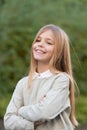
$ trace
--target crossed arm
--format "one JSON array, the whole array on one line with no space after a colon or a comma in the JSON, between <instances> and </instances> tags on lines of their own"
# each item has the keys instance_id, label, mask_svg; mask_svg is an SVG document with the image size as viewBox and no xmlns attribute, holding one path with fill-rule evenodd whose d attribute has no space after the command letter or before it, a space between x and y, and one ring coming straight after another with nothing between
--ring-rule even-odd
<instances>
[{"instance_id":1,"label":"crossed arm","mask_svg":"<svg viewBox=\"0 0 87 130\"><path fill-rule=\"evenodd\" d=\"M34 123L35 121L37 126L38 124L37 120L38 121L40 121L44 122L45 120L49 120L54 118L59 114L65 109L66 109L67 105L64 104L67 104L67 100L69 99L69 80L66 76L66 78L60 78L56 81L55 82L53 88L44 96L38 101L38 103L32 105L24 106L23 105L23 100L22 91L23 91L22 87L18 87L23 85L22 85L21 80L18 84L15 90L11 100L8 106L6 113L4 117L4 122L6 130L14 129L23 130L21 129L30 130L28 129L34 130Z\"/></svg>"}]
</instances>

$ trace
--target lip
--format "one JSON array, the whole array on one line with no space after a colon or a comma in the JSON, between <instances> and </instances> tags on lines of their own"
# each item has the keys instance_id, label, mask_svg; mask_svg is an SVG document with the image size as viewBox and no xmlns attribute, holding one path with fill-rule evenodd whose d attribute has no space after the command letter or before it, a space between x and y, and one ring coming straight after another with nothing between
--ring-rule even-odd
<instances>
[{"instance_id":1,"label":"lip","mask_svg":"<svg viewBox=\"0 0 87 130\"><path fill-rule=\"evenodd\" d=\"M40 49L35 49L35 53L36 52L40 54L43 54L47 52Z\"/></svg>"}]
</instances>

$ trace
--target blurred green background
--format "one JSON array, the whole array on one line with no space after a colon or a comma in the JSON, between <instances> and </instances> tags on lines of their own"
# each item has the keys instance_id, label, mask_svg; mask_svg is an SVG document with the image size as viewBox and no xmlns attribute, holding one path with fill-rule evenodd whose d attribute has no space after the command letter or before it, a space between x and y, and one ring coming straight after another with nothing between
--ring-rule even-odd
<instances>
[{"instance_id":1,"label":"blurred green background","mask_svg":"<svg viewBox=\"0 0 87 130\"><path fill-rule=\"evenodd\" d=\"M31 45L36 34L39 29L43 26L50 23L55 24L61 27L68 35L70 39L71 57L72 58L73 72L74 76L80 90L80 95L78 99L76 101L76 114L77 118L80 123L83 123L87 121L87 0L34 0L36 1L30 0L1 0L0 3L0 118L2 118L4 114L9 101L16 85L19 79L28 74L29 69L30 57L30 51Z\"/></svg>"}]
</instances>

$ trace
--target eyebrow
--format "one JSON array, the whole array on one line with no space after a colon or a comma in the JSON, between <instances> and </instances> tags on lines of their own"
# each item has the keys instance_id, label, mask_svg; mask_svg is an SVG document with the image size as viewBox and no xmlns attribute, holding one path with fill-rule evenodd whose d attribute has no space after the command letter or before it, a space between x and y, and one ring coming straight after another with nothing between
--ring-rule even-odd
<instances>
[{"instance_id":1,"label":"eyebrow","mask_svg":"<svg viewBox=\"0 0 87 130\"><path fill-rule=\"evenodd\" d=\"M46 40L50 40L50 41L54 42L54 40L50 38L46 38ZM40 36L38 36L37 39L39 38L43 38Z\"/></svg>"}]
</instances>

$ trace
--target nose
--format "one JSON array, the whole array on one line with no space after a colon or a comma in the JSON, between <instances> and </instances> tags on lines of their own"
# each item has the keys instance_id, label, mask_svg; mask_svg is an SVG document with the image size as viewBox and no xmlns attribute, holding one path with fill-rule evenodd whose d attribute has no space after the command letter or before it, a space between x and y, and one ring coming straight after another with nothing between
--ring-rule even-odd
<instances>
[{"instance_id":1,"label":"nose","mask_svg":"<svg viewBox=\"0 0 87 130\"><path fill-rule=\"evenodd\" d=\"M43 41L41 41L38 43L38 47L42 47L44 45Z\"/></svg>"}]
</instances>

